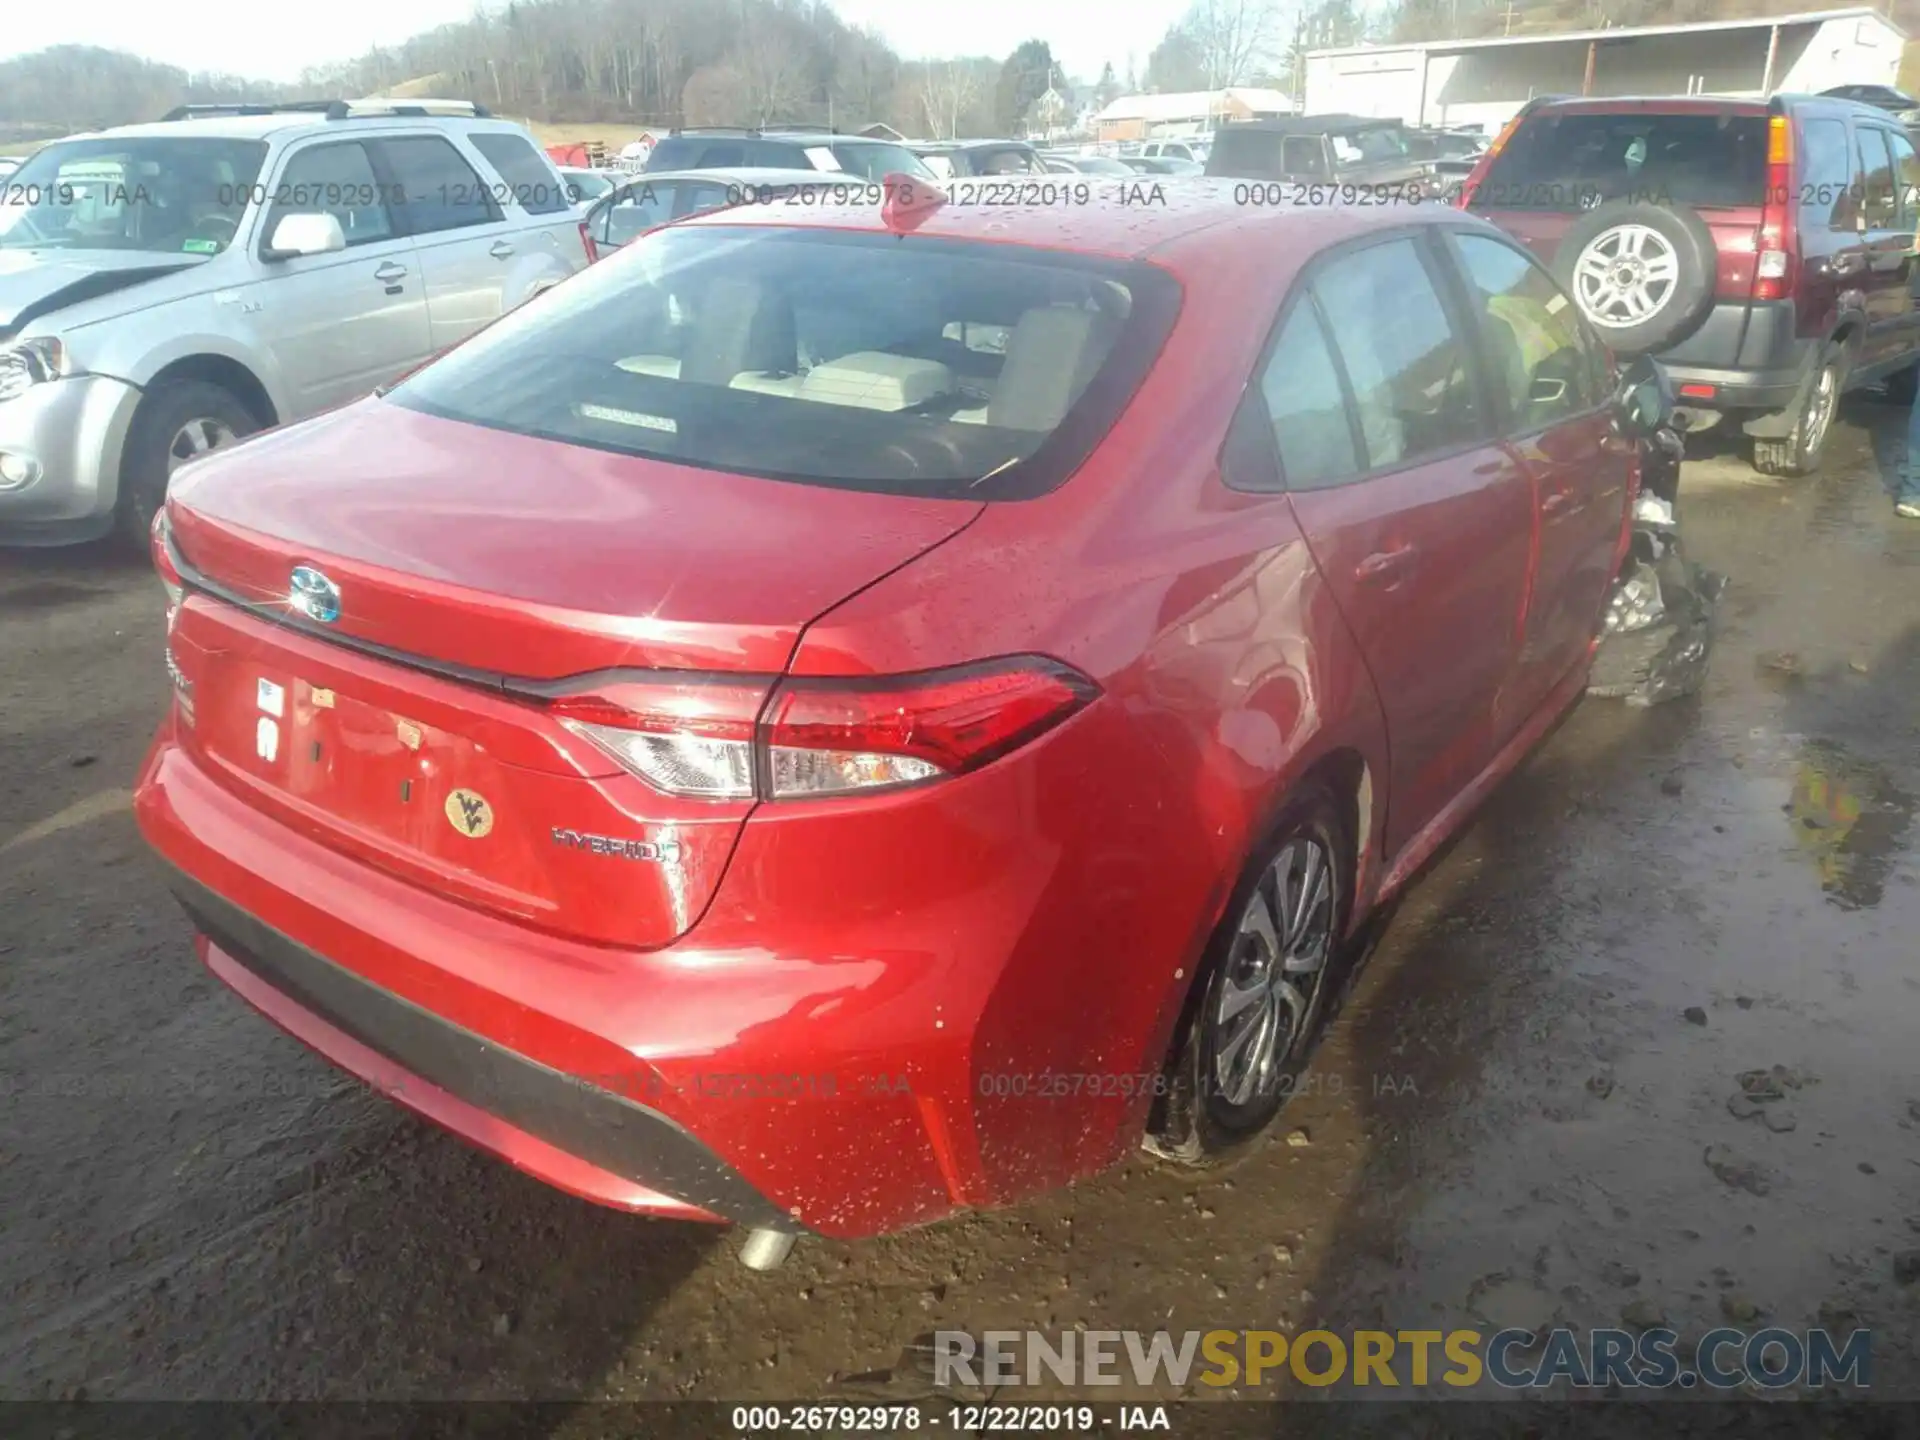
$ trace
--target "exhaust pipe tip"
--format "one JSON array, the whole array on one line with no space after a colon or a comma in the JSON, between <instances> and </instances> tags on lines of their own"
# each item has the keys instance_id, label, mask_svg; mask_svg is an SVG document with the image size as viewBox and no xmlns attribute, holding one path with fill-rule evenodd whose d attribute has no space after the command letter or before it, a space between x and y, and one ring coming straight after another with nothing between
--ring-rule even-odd
<instances>
[{"instance_id":1,"label":"exhaust pipe tip","mask_svg":"<svg viewBox=\"0 0 1920 1440\"><path fill-rule=\"evenodd\" d=\"M740 1251L740 1261L746 1268L757 1271L770 1271L779 1267L792 1251L796 1237L792 1232L761 1228L749 1233Z\"/></svg>"}]
</instances>

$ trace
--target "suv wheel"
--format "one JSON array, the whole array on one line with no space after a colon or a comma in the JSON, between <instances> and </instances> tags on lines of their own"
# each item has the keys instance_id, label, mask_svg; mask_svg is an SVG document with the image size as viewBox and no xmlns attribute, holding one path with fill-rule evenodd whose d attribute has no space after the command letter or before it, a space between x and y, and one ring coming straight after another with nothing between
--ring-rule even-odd
<instances>
[{"instance_id":1,"label":"suv wheel","mask_svg":"<svg viewBox=\"0 0 1920 1440\"><path fill-rule=\"evenodd\" d=\"M1582 312L1616 354L1630 356L1665 349L1692 332L1712 304L1718 249L1705 223L1692 210L1637 201L1611 201L1585 213L1569 227L1555 255L1553 270Z\"/></svg>"},{"instance_id":2,"label":"suv wheel","mask_svg":"<svg viewBox=\"0 0 1920 1440\"><path fill-rule=\"evenodd\" d=\"M200 381L166 382L149 390L134 417L128 437L114 519L115 533L127 547L145 548L155 516L164 502L171 475L187 462L236 442L260 428L259 422L237 398L220 386Z\"/></svg>"},{"instance_id":3,"label":"suv wheel","mask_svg":"<svg viewBox=\"0 0 1920 1440\"><path fill-rule=\"evenodd\" d=\"M1324 1012L1352 899L1352 860L1341 809L1323 789L1312 789L1295 800L1239 885L1209 948L1169 1071L1167 1088L1149 1130L1146 1148L1163 1157L1194 1166L1216 1162L1251 1140L1274 1120L1294 1091L1311 1053Z\"/></svg>"},{"instance_id":4,"label":"suv wheel","mask_svg":"<svg viewBox=\"0 0 1920 1440\"><path fill-rule=\"evenodd\" d=\"M1754 440L1753 465L1763 475L1791 478L1809 475L1818 469L1847 378L1846 353L1840 346L1828 346L1798 402L1792 428L1784 438Z\"/></svg>"}]
</instances>

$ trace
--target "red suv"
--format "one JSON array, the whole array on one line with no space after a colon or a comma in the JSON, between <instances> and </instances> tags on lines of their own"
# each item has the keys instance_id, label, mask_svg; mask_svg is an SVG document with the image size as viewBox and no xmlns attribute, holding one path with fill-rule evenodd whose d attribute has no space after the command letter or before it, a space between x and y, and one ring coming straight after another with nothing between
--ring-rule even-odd
<instances>
[{"instance_id":1,"label":"red suv","mask_svg":"<svg viewBox=\"0 0 1920 1440\"><path fill-rule=\"evenodd\" d=\"M1305 1059L1343 939L1415 870L1580 692L1620 553L1656 384L1628 392L1546 271L1492 226L1448 209L1258 209L1200 181L1166 206L1007 211L945 205L717 213L655 231L386 392L182 470L156 533L175 695L139 782L137 810L220 978L293 1035L417 1111L555 1185L615 1207L792 1232L868 1235L1018 1198L1103 1168L1140 1141L1195 1159L1246 1141L1275 1117Z\"/></svg>"},{"instance_id":2,"label":"red suv","mask_svg":"<svg viewBox=\"0 0 1920 1440\"><path fill-rule=\"evenodd\" d=\"M1515 117L1470 177L1459 203L1515 234L1549 265L1611 348L1621 355L1656 353L1676 383L1682 413L1695 431L1729 417L1752 438L1754 467L1766 474L1800 476L1817 468L1841 392L1878 380L1900 404L1912 401L1920 355L1914 240L1920 224L1920 160L1898 119L1878 108L1838 98L1783 95L1766 102L1719 99L1542 99Z\"/></svg>"}]
</instances>

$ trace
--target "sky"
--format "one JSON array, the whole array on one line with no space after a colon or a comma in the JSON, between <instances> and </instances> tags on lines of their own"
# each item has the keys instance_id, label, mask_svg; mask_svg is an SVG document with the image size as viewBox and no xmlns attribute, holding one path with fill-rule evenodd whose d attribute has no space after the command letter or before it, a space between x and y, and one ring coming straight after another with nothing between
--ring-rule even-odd
<instances>
[{"instance_id":1,"label":"sky","mask_svg":"<svg viewBox=\"0 0 1920 1440\"><path fill-rule=\"evenodd\" d=\"M474 0L328 0L267 6L248 0L92 0L75 6L34 3L10 4L0 31L0 59L67 42L124 50L193 71L220 71L268 81L293 81L303 67L345 59L472 14ZM1142 70L1153 47L1185 7L1185 0L830 0L849 24L874 24L898 52L909 57L962 53L1004 56L1027 38L1045 39L1070 77L1095 79L1107 59L1124 78L1129 52Z\"/></svg>"}]
</instances>

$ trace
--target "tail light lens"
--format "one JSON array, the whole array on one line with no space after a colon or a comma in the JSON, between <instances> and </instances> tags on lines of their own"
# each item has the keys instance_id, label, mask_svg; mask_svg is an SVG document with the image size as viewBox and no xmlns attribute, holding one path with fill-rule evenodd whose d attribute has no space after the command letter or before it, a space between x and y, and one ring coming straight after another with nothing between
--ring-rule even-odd
<instances>
[{"instance_id":1,"label":"tail light lens","mask_svg":"<svg viewBox=\"0 0 1920 1440\"><path fill-rule=\"evenodd\" d=\"M1756 258L1752 295L1755 300L1777 300L1791 297L1793 289L1793 253L1796 247L1794 196L1792 182L1793 151L1791 121L1784 115L1773 115L1768 122L1766 190L1756 248Z\"/></svg>"},{"instance_id":2,"label":"tail light lens","mask_svg":"<svg viewBox=\"0 0 1920 1440\"><path fill-rule=\"evenodd\" d=\"M586 259L589 264L596 263L599 258L598 248L592 237L589 222L582 221L578 227L579 233Z\"/></svg>"},{"instance_id":3,"label":"tail light lens","mask_svg":"<svg viewBox=\"0 0 1920 1440\"><path fill-rule=\"evenodd\" d=\"M184 597L184 583L171 554L170 527L164 504L156 514L150 534L154 565L167 597L166 622L170 633L179 607Z\"/></svg>"},{"instance_id":4,"label":"tail light lens","mask_svg":"<svg viewBox=\"0 0 1920 1440\"><path fill-rule=\"evenodd\" d=\"M697 678L662 675L656 680L617 684L588 694L563 697L552 704L563 725L664 794L707 799L747 799L755 796L754 747L757 718L767 698L769 683L707 683Z\"/></svg>"},{"instance_id":5,"label":"tail light lens","mask_svg":"<svg viewBox=\"0 0 1920 1440\"><path fill-rule=\"evenodd\" d=\"M880 679L791 679L741 684L667 676L555 699L551 707L566 727L665 795L719 800L776 800L841 795L929 783L974 770L1030 742L1067 719L1099 693L1092 682L1069 667L1041 657L1019 657L951 670Z\"/></svg>"}]
</instances>

